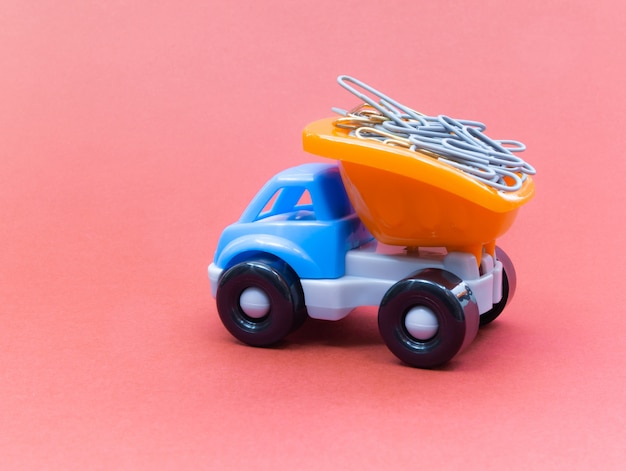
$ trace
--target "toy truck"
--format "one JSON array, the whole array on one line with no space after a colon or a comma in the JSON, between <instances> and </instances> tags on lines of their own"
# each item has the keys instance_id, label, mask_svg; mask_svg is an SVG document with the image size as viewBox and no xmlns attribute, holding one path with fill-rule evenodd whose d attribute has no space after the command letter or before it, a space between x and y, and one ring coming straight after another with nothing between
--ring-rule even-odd
<instances>
[{"instance_id":1,"label":"toy truck","mask_svg":"<svg viewBox=\"0 0 626 471\"><path fill-rule=\"evenodd\" d=\"M512 224L520 206L531 198L535 189L529 177L518 191L503 193L476 181L459 170L421 153L356 138L327 119L311 123L303 132L304 150L333 160L327 163L308 163L278 173L258 192L238 221L224 229L208 272L219 315L226 329L241 342L258 347L274 345L303 324L307 317L338 321L360 306L378 306L378 325L381 336L392 353L411 366L429 369L446 363L473 341L480 326L495 320L515 293L516 275L512 262L495 242Z\"/></svg>"}]
</instances>

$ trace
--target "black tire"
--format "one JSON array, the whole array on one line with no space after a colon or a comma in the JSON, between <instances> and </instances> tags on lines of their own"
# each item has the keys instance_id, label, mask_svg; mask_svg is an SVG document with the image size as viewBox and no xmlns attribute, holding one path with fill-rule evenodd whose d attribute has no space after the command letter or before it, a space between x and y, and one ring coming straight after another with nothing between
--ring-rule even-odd
<instances>
[{"instance_id":1,"label":"black tire","mask_svg":"<svg viewBox=\"0 0 626 471\"><path fill-rule=\"evenodd\" d=\"M492 309L484 313L480 317L480 327L484 326L492 322L502 313L506 306L512 299L516 289L517 280L514 266L511 260L505 252L500 247L496 247L495 251L496 259L500 261L503 265L502 284L502 297L500 301L493 305Z\"/></svg>"},{"instance_id":2,"label":"black tire","mask_svg":"<svg viewBox=\"0 0 626 471\"><path fill-rule=\"evenodd\" d=\"M298 276L283 260L271 258L263 258L240 263L225 271L219 282L216 297L217 308L221 321L229 332L237 339L251 346L264 347L274 345L303 324L307 317L302 288ZM240 303L243 292L249 288L257 288L263 292L269 302L267 313L261 317L251 317L244 312Z\"/></svg>"},{"instance_id":3,"label":"black tire","mask_svg":"<svg viewBox=\"0 0 626 471\"><path fill-rule=\"evenodd\" d=\"M477 304L471 291L458 277L446 271L435 269L426 269L400 281L390 288L383 298L379 310L378 320L380 333L391 352L404 362L412 366L422 368L432 368L446 363L473 340L478 330L479 316ZM435 315L438 326L435 334L427 339L419 339L410 334L406 326L406 316L413 307L423 307L428 309Z\"/></svg>"}]
</instances>

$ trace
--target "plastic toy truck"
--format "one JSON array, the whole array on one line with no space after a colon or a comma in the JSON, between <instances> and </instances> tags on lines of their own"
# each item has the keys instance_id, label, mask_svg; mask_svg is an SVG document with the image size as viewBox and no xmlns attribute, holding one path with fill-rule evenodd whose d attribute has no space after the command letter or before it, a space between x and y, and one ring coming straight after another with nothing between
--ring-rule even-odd
<instances>
[{"instance_id":1,"label":"plastic toy truck","mask_svg":"<svg viewBox=\"0 0 626 471\"><path fill-rule=\"evenodd\" d=\"M459 170L419 152L356 138L327 119L310 124L303 132L304 150L334 160L328 163L309 163L277 173L258 193L237 222L224 229L208 273L222 323L233 336L247 344L261 347L276 344L301 325L307 317L338 321L360 306L378 306L378 323L381 336L392 353L409 365L428 369L446 363L473 341L480 326L495 320L515 293L516 275L511 261L495 242L511 225L521 205L531 198L535 189L529 177L517 192L501 192L475 181Z\"/></svg>"}]
</instances>

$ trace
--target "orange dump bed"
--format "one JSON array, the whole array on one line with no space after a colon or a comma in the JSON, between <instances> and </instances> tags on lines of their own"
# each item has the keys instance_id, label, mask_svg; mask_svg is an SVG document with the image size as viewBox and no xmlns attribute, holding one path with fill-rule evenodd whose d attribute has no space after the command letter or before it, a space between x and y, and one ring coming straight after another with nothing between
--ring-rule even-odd
<instances>
[{"instance_id":1,"label":"orange dump bed","mask_svg":"<svg viewBox=\"0 0 626 471\"><path fill-rule=\"evenodd\" d=\"M334 127L335 118L328 118L308 124L303 133L303 145L306 152L340 161L341 174L349 197L358 215L376 239L385 244L413 247L445 247L450 251L455 250L473 253L479 262L483 248L493 255L496 239L510 229L520 207L533 197L534 185L531 177L527 177L521 188L513 192L499 191L478 181L461 171L428 155L402 148L351 136L348 130Z\"/></svg>"}]
</instances>

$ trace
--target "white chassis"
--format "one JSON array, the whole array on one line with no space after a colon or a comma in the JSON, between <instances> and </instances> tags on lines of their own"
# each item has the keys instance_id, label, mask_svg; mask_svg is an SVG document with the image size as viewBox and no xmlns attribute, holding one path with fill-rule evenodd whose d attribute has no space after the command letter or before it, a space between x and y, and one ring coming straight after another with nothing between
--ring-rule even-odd
<instances>
[{"instance_id":1,"label":"white chassis","mask_svg":"<svg viewBox=\"0 0 626 471\"><path fill-rule=\"evenodd\" d=\"M308 314L311 318L327 320L338 320L344 318L354 309L361 306L379 306L386 292L397 282L417 271L428 268L437 268L450 272L460 278L472 292L477 303L480 315L487 312L502 299L502 263L483 253L480 268L473 254L458 252L446 253L442 251L420 249L419 253L408 252L395 247L390 247L373 241L356 249L350 250L346 253L346 268L345 275L336 279L301 279ZM218 282L223 270L212 264L208 267L213 297L216 296Z\"/></svg>"}]
</instances>

